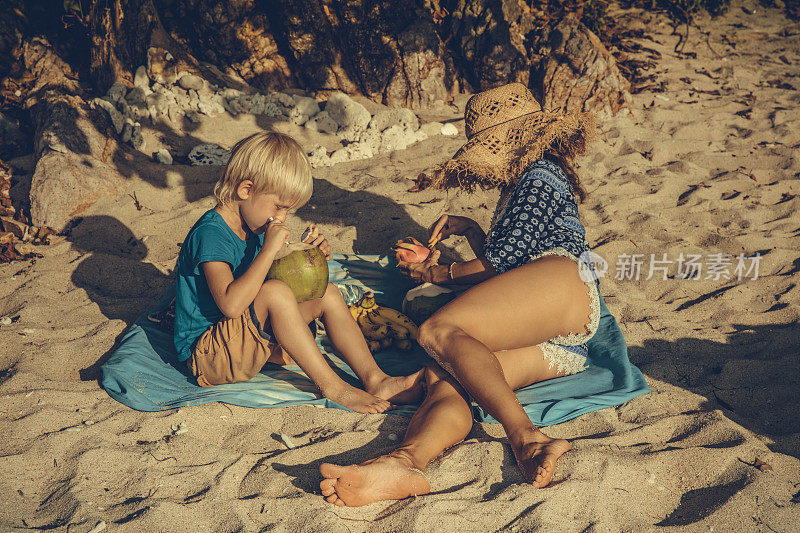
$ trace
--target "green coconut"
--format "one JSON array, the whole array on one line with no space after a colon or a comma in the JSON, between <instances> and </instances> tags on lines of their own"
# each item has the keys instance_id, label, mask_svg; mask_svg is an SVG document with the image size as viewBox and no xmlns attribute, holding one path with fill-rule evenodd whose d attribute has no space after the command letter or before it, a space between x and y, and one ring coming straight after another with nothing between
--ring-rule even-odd
<instances>
[{"instance_id":1,"label":"green coconut","mask_svg":"<svg viewBox=\"0 0 800 533\"><path fill-rule=\"evenodd\" d=\"M329 277L328 265L324 254L317 246L301 243L290 243L283 248L275 258L267 275L267 279L275 279L286 283L291 289L298 303L322 297L326 290Z\"/></svg>"},{"instance_id":2,"label":"green coconut","mask_svg":"<svg viewBox=\"0 0 800 533\"><path fill-rule=\"evenodd\" d=\"M424 283L408 291L405 297L402 306L402 312L417 325L421 324L436 312L436 311L456 297L456 293L451 290L441 286L429 283Z\"/></svg>"}]
</instances>

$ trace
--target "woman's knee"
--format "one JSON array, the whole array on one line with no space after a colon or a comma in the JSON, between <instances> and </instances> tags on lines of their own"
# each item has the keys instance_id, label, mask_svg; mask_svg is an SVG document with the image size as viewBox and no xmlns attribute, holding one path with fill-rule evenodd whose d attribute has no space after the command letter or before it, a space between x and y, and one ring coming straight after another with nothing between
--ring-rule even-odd
<instances>
[{"instance_id":1,"label":"woman's knee","mask_svg":"<svg viewBox=\"0 0 800 533\"><path fill-rule=\"evenodd\" d=\"M444 347L451 342L454 337L464 332L461 329L445 320L434 316L422 323L419 328L418 335L418 343L432 355L434 354L438 361L446 358Z\"/></svg>"}]
</instances>

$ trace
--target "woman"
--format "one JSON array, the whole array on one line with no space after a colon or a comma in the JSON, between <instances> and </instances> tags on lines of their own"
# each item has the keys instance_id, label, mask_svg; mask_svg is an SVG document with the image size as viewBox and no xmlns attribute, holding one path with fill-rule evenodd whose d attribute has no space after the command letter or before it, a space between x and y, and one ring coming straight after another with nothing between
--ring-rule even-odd
<instances>
[{"instance_id":1,"label":"woman","mask_svg":"<svg viewBox=\"0 0 800 533\"><path fill-rule=\"evenodd\" d=\"M477 258L467 262L438 265L438 250L423 264L401 263L397 266L416 280L444 284L477 284L442 308L419 327L419 342L438 364L425 369L427 396L411 421L402 444L392 453L356 466L321 465L323 495L333 504L357 506L383 499L397 499L426 493L431 489L423 473L430 461L465 438L472 426L470 398L502 424L524 477L537 488L549 484L557 459L571 448L567 440L550 438L532 424L513 391L541 381L583 371L586 363L586 343L596 332L600 315L598 289L591 263L583 260L589 251L575 201L585 195L572 168L573 157L584 152L593 123L587 114L546 113L523 84L514 83L474 95L466 105L465 122L468 143L434 173L434 186L441 188L501 188L501 195L488 236L472 219L444 214L429 230L431 243L455 235L465 235Z\"/></svg>"}]
</instances>

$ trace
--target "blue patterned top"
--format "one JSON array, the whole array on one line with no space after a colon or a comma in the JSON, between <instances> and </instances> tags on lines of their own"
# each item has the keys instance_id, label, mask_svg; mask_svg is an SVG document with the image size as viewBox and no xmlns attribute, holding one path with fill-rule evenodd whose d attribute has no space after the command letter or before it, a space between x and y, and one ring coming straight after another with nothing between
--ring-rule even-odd
<instances>
[{"instance_id":1,"label":"blue patterned top","mask_svg":"<svg viewBox=\"0 0 800 533\"><path fill-rule=\"evenodd\" d=\"M503 211L502 199L498 206L495 220L485 242L484 254L499 275L527 263L534 255L560 246L577 258L590 249L585 238L585 229L578 217L578 212L574 194L564 171L557 165L547 159L540 159L532 164L523 175L514 189L506 192L507 203Z\"/></svg>"}]
</instances>

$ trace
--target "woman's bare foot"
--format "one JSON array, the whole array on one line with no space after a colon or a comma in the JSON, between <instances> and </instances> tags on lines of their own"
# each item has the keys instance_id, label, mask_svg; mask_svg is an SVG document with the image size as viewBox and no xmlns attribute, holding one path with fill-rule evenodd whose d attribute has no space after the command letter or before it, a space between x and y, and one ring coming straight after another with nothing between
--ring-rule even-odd
<instances>
[{"instance_id":1,"label":"woman's bare foot","mask_svg":"<svg viewBox=\"0 0 800 533\"><path fill-rule=\"evenodd\" d=\"M327 501L338 506L360 506L383 500L397 500L412 496L427 494L430 490L430 485L421 471L413 467L410 460L401 456L385 455L358 465L348 466L339 466L326 463L321 464L320 471L325 479L320 484L321 491Z\"/></svg>"},{"instance_id":2,"label":"woman's bare foot","mask_svg":"<svg viewBox=\"0 0 800 533\"><path fill-rule=\"evenodd\" d=\"M347 408L360 413L381 413L391 408L391 404L386 400L342 382L340 386L330 389L322 390L323 394L331 400Z\"/></svg>"},{"instance_id":3,"label":"woman's bare foot","mask_svg":"<svg viewBox=\"0 0 800 533\"><path fill-rule=\"evenodd\" d=\"M557 459L571 448L569 442L563 439L554 439L544 434L538 429L532 429L515 438L512 444L512 449L518 464L526 480L538 488L542 488L548 485L554 472Z\"/></svg>"},{"instance_id":4,"label":"woman's bare foot","mask_svg":"<svg viewBox=\"0 0 800 533\"><path fill-rule=\"evenodd\" d=\"M424 395L424 385L422 376L423 370L407 376L386 376L372 383L367 384L366 389L371 394L389 401L395 405L417 404L421 401Z\"/></svg>"}]
</instances>

